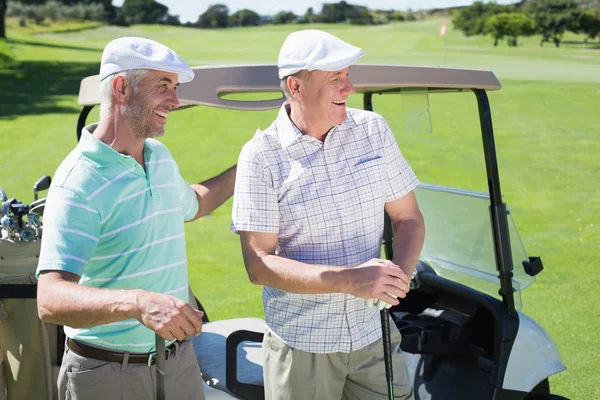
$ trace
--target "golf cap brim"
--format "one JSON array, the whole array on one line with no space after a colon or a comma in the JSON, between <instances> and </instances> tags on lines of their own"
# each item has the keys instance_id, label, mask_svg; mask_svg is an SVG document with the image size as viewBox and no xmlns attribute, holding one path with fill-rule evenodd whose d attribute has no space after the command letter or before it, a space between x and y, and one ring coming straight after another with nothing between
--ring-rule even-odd
<instances>
[{"instance_id":1,"label":"golf cap brim","mask_svg":"<svg viewBox=\"0 0 600 400\"><path fill-rule=\"evenodd\" d=\"M303 70L314 71L312 70L333 71L337 71L346 68L351 65L364 55L363 50L344 41L326 32L318 30L302 30L289 35L284 42L280 50L278 61L279 74L279 78L282 79L299 71Z\"/></svg>"},{"instance_id":2,"label":"golf cap brim","mask_svg":"<svg viewBox=\"0 0 600 400\"><path fill-rule=\"evenodd\" d=\"M105 48L102 57L99 77L100 81L113 74L130 70L141 69L145 69L169 72L177 74L179 82L184 83L190 82L194 77L194 72L178 54L169 48L155 41L148 39L136 37L122 37L109 42Z\"/></svg>"}]
</instances>

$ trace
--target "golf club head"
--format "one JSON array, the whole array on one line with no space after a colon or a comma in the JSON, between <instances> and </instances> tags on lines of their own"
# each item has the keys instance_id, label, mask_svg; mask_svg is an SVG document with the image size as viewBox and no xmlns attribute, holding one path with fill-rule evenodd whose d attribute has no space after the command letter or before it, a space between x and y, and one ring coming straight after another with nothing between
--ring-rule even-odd
<instances>
[{"instance_id":1,"label":"golf club head","mask_svg":"<svg viewBox=\"0 0 600 400\"><path fill-rule=\"evenodd\" d=\"M44 203L38 204L34 206L33 207L33 203L32 203L31 209L29 213L34 213L39 216L43 216L44 211L45 207L45 201Z\"/></svg>"},{"instance_id":2,"label":"golf club head","mask_svg":"<svg viewBox=\"0 0 600 400\"><path fill-rule=\"evenodd\" d=\"M23 216L27 215L30 209L30 208L27 204L23 204L19 202L18 203L14 203L10 206L12 214L15 216L18 222L18 226L19 228L23 228Z\"/></svg>"},{"instance_id":3,"label":"golf club head","mask_svg":"<svg viewBox=\"0 0 600 400\"><path fill-rule=\"evenodd\" d=\"M38 200L38 192L43 190L47 190L50 186L51 182L51 177L46 175L41 177L35 182L33 186L34 194L34 200Z\"/></svg>"},{"instance_id":4,"label":"golf club head","mask_svg":"<svg viewBox=\"0 0 600 400\"><path fill-rule=\"evenodd\" d=\"M33 228L29 227L24 227L19 233L18 231L19 236L23 242L29 242L34 241L37 235L36 231Z\"/></svg>"},{"instance_id":5,"label":"golf club head","mask_svg":"<svg viewBox=\"0 0 600 400\"><path fill-rule=\"evenodd\" d=\"M10 205L10 208L13 214L17 217L21 217L25 215L29 212L30 208L29 205L18 202L19 203L14 203Z\"/></svg>"},{"instance_id":6,"label":"golf club head","mask_svg":"<svg viewBox=\"0 0 600 400\"><path fill-rule=\"evenodd\" d=\"M5 230L10 233L16 231L19 227L17 219L13 216L5 215L0 219L0 224L4 230Z\"/></svg>"},{"instance_id":7,"label":"golf club head","mask_svg":"<svg viewBox=\"0 0 600 400\"><path fill-rule=\"evenodd\" d=\"M30 210L28 214L27 214L29 225L34 227L37 228L41 227L42 225L40 218L40 215L39 215L32 210L34 209Z\"/></svg>"},{"instance_id":8,"label":"golf club head","mask_svg":"<svg viewBox=\"0 0 600 400\"><path fill-rule=\"evenodd\" d=\"M6 201L4 201L0 210L1 214L1 216L8 216L10 213L10 203L9 203Z\"/></svg>"},{"instance_id":9,"label":"golf club head","mask_svg":"<svg viewBox=\"0 0 600 400\"><path fill-rule=\"evenodd\" d=\"M0 188L0 201L4 202L5 201L8 199L5 191L3 188Z\"/></svg>"}]
</instances>

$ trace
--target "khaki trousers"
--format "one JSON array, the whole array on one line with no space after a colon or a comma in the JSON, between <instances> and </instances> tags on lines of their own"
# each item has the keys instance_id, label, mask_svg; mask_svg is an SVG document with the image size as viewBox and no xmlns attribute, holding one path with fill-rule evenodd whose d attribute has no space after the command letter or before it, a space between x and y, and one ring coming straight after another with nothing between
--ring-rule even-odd
<instances>
[{"instance_id":1,"label":"khaki trousers","mask_svg":"<svg viewBox=\"0 0 600 400\"><path fill-rule=\"evenodd\" d=\"M136 364L109 362L83 357L75 353L67 348L58 377L58 384L59 400L154 400L156 385L156 365ZM165 383L166 399L199 400L204 400L204 389L201 374L191 341L187 340L180 344L177 353L165 361Z\"/></svg>"},{"instance_id":2,"label":"khaki trousers","mask_svg":"<svg viewBox=\"0 0 600 400\"><path fill-rule=\"evenodd\" d=\"M349 353L333 353L325 354L309 353L289 347L267 330L263 340L263 346L265 394L267 400L365 400L388 399L382 339L363 348ZM394 383L394 399L414 400L409 374L404 356L400 348L401 336L392 320L390 324Z\"/></svg>"}]
</instances>

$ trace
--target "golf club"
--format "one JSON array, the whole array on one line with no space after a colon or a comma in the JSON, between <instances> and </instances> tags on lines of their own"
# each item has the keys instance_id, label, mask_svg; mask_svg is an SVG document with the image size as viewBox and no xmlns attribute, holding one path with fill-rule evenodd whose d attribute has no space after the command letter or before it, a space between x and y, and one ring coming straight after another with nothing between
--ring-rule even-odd
<instances>
[{"instance_id":1,"label":"golf club","mask_svg":"<svg viewBox=\"0 0 600 400\"><path fill-rule=\"evenodd\" d=\"M10 213L10 204L6 201L4 201L0 210L1 214L4 216L9 215Z\"/></svg>"},{"instance_id":2,"label":"golf club","mask_svg":"<svg viewBox=\"0 0 600 400\"><path fill-rule=\"evenodd\" d=\"M11 205L14 203L18 202L16 199L12 198L4 200L1 210L2 214L3 215L7 216L11 214Z\"/></svg>"},{"instance_id":3,"label":"golf club","mask_svg":"<svg viewBox=\"0 0 600 400\"><path fill-rule=\"evenodd\" d=\"M17 201L9 206L13 214L17 219L19 227L19 229L23 229L23 216L27 215L30 209L30 208L27 204L23 204Z\"/></svg>"},{"instance_id":4,"label":"golf club","mask_svg":"<svg viewBox=\"0 0 600 400\"><path fill-rule=\"evenodd\" d=\"M386 379L388 387L388 396L389 400L394 400L393 373L393 368L391 350L391 339L389 319L390 317L388 308L383 308L380 312L381 323L382 327L382 336L384 355L384 359L386 374ZM389 261L393 259L393 228L391 219L385 211L384 222L384 230L383 241L386 257Z\"/></svg>"},{"instance_id":5,"label":"golf club","mask_svg":"<svg viewBox=\"0 0 600 400\"><path fill-rule=\"evenodd\" d=\"M44 202L43 204L40 204L34 207L32 206L29 214L33 213L39 216L43 216L45 206ZM46 199L41 199L44 200Z\"/></svg>"},{"instance_id":6,"label":"golf club","mask_svg":"<svg viewBox=\"0 0 600 400\"><path fill-rule=\"evenodd\" d=\"M0 223L1 225L4 230L7 231L8 236L12 241L14 238L14 234L15 232L19 227L17 219L14 216L10 215L5 215L1 218Z\"/></svg>"},{"instance_id":7,"label":"golf club","mask_svg":"<svg viewBox=\"0 0 600 400\"><path fill-rule=\"evenodd\" d=\"M4 202L5 201L8 199L5 191L3 188L0 188L0 201Z\"/></svg>"},{"instance_id":8,"label":"golf club","mask_svg":"<svg viewBox=\"0 0 600 400\"><path fill-rule=\"evenodd\" d=\"M29 225L36 228L41 228L42 224L40 220L40 215L37 214L33 208L32 208L27 215Z\"/></svg>"},{"instance_id":9,"label":"golf club","mask_svg":"<svg viewBox=\"0 0 600 400\"><path fill-rule=\"evenodd\" d=\"M38 192L43 190L47 190L50 186L51 182L51 177L46 175L41 177L35 182L33 187L34 193L34 200L38 200Z\"/></svg>"},{"instance_id":10,"label":"golf club","mask_svg":"<svg viewBox=\"0 0 600 400\"><path fill-rule=\"evenodd\" d=\"M156 367L156 400L165 400L165 349L165 340L157 333L155 336L155 341L156 353L155 357Z\"/></svg>"},{"instance_id":11,"label":"golf club","mask_svg":"<svg viewBox=\"0 0 600 400\"><path fill-rule=\"evenodd\" d=\"M37 235L35 230L33 228L29 227L24 227L18 232L20 239L24 242L31 242L35 239Z\"/></svg>"}]
</instances>

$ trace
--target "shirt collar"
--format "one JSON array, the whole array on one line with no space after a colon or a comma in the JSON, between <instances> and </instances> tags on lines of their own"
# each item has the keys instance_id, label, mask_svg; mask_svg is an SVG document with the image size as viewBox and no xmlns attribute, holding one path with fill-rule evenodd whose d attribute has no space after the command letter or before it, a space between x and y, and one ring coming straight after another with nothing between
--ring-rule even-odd
<instances>
[{"instance_id":1,"label":"shirt collar","mask_svg":"<svg viewBox=\"0 0 600 400\"><path fill-rule=\"evenodd\" d=\"M138 164L131 156L122 154L118 152L98 139L93 134L99 123L96 123L85 126L82 130L82 132L78 146L79 151L98 167L107 167L117 162L122 160L127 163ZM144 155L149 159L151 155L152 151L151 147L145 142L144 147Z\"/></svg>"},{"instance_id":2,"label":"shirt collar","mask_svg":"<svg viewBox=\"0 0 600 400\"><path fill-rule=\"evenodd\" d=\"M282 148L285 149L297 140L298 140L305 135L293 124L288 113L289 103L285 102L280 109L276 121L277 130ZM357 126L348 109L347 110L347 118L341 125L345 126L349 128L353 128ZM331 130L335 129L335 127Z\"/></svg>"}]
</instances>

